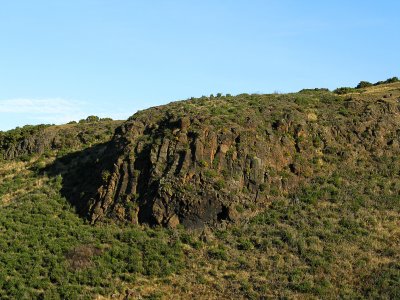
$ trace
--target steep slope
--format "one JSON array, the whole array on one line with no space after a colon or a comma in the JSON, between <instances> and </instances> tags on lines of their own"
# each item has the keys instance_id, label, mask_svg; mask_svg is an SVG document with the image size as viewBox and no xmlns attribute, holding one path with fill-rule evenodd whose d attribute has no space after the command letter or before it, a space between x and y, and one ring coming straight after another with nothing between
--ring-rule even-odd
<instances>
[{"instance_id":1,"label":"steep slope","mask_svg":"<svg viewBox=\"0 0 400 300\"><path fill-rule=\"evenodd\" d=\"M325 90L304 90L296 94L274 95L246 95L213 97L177 102L139 112L117 129L113 139L93 166L92 176L75 188L75 194L70 194L73 203L79 203L80 210L94 222L108 217L135 223L144 223L175 227L179 224L192 228L202 227L206 224L215 224L225 220L232 221L265 208L267 203L281 195L297 201L302 187L342 168L353 170L361 163L377 169L381 159L397 156L399 152L400 85L395 83L357 90L351 94L337 95Z\"/></svg>"}]
</instances>

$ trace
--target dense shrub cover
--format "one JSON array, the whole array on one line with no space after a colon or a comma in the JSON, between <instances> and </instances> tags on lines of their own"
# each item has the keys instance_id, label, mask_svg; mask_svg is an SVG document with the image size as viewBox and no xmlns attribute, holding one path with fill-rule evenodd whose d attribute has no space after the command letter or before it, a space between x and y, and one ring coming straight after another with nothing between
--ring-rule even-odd
<instances>
[{"instance_id":1,"label":"dense shrub cover","mask_svg":"<svg viewBox=\"0 0 400 300\"><path fill-rule=\"evenodd\" d=\"M11 181L3 182L0 186L0 195L24 188L31 188L30 192L21 194L16 201L0 207L0 299L29 299L34 298L57 299L92 299L95 294L109 295L136 281L137 276L165 277L180 270L182 266L182 248L179 240L174 240L172 233L161 229L140 228L133 226L119 227L112 224L105 226L94 226L87 224L77 216L66 200L60 197L61 177L49 179L42 178L45 182L37 185L37 178L32 172L29 176L18 177Z\"/></svg>"},{"instance_id":2,"label":"dense shrub cover","mask_svg":"<svg viewBox=\"0 0 400 300\"><path fill-rule=\"evenodd\" d=\"M261 208L243 203L234 207L238 214L249 214L237 222L223 222L214 228L190 231L180 227L172 229L120 223L109 220L93 225L78 216L75 210L61 193L66 178L65 167L74 153L83 165L89 158L79 154L92 145L98 145L112 136L112 127L97 122L67 125L80 134L80 144L67 144L74 132L67 131L60 141L61 148L49 149L43 154L32 154L26 159L0 160L0 299L93 299L97 298L136 299L190 298L221 299L400 299L400 233L398 225L400 217L400 155L394 155L398 149L399 132L387 132L384 145L359 155L329 147L318 132L305 137L316 150L321 149L321 160L310 161L316 173L286 195L275 186L260 185L260 192L268 195L269 203ZM317 115L312 113L321 107L332 110L336 122L360 124L379 110L384 111L393 109L386 97L376 96L378 106L369 105L358 116L351 110L366 93L340 96L325 89L308 89L295 94L275 95L249 95L206 97L172 104L170 113L189 114L199 112L209 117L205 122L213 122L222 126L232 123L248 122L244 113L249 106L265 109L267 102L272 118L255 125L257 135L269 134L265 124L279 128L283 116L274 114L282 104L286 112L292 109L310 111L310 123L315 124ZM49 126L20 128L0 134L3 149ZM307 163L298 158L291 170L280 170L279 175L283 180ZM220 174L204 161L199 161L199 166L208 170L206 177L219 178ZM369 128L361 127L360 138L375 137ZM224 190L226 183L222 178L215 181L217 190ZM57 164L58 175L48 172L47 165ZM283 132L279 138L291 142L291 134ZM391 91L384 90L382 94L399 93L396 83ZM105 170L101 178L106 181L111 175ZM336 133L346 138L351 136L342 131ZM146 117L144 111L131 118ZM278 172L271 167L268 175Z\"/></svg>"}]
</instances>

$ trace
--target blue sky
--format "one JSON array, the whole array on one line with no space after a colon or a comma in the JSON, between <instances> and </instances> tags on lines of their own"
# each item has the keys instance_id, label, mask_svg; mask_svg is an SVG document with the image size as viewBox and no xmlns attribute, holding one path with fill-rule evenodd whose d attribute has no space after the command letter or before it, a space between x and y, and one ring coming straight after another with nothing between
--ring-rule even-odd
<instances>
[{"instance_id":1,"label":"blue sky","mask_svg":"<svg viewBox=\"0 0 400 300\"><path fill-rule=\"evenodd\" d=\"M52 123L64 123L71 120L78 120L92 114L124 120L139 109L174 101L218 92L236 94L245 92L250 93L292 92L303 88L353 86L361 80L376 81L399 75L400 33L400 1L343 1L339 0L315 1L201 0L162 1L108 0L3 0L0 7L0 131L27 124Z\"/></svg>"}]
</instances>

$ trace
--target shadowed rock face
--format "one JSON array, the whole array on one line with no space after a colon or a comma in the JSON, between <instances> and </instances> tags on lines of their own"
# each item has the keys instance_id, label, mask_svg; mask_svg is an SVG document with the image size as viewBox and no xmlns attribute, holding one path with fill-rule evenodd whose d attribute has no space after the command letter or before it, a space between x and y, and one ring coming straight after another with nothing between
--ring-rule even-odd
<instances>
[{"instance_id":1,"label":"shadowed rock face","mask_svg":"<svg viewBox=\"0 0 400 300\"><path fill-rule=\"evenodd\" d=\"M210 126L191 125L192 121L187 116L176 120L170 119L153 124L147 124L136 120L128 122L119 129L109 147L109 153L114 156L115 162L111 170L103 171L104 182L90 207L92 221L108 216L113 216L133 222L167 225L174 227L180 223L188 227L199 227L205 223L232 218L232 205L239 202L243 187L250 189L246 199L254 198L261 184L266 180L262 159L252 156L240 147L240 133L233 128L217 132ZM261 148L265 147L261 143L257 147Z\"/></svg>"},{"instance_id":2,"label":"shadowed rock face","mask_svg":"<svg viewBox=\"0 0 400 300\"><path fill-rule=\"evenodd\" d=\"M207 223L213 223L223 220L233 220L237 217L236 206L241 205L266 203L268 195L264 191L275 188L280 192L297 184L298 176L294 176L290 181L270 171L286 169L291 164L293 172L302 173L301 167L294 168L290 154L299 153L306 145L301 145L294 139L282 139L278 137L266 135L262 138L258 136L256 131L249 128L232 127L218 130L214 127L202 124L198 120L185 117L180 119L164 121L159 124L144 124L139 121L131 121L121 127L106 152L112 153L114 164L110 170L103 171L105 181L99 189L90 206L90 214L93 221L109 216L134 222L156 224L174 227L180 223L187 227L200 227ZM297 137L306 134L297 127L283 123L281 130ZM314 155L311 149L303 155L310 157Z\"/></svg>"},{"instance_id":3,"label":"shadowed rock face","mask_svg":"<svg viewBox=\"0 0 400 300\"><path fill-rule=\"evenodd\" d=\"M174 227L180 224L193 229L225 220L234 221L240 217L238 207L255 209L265 207L266 203L275 197L284 196L295 197L296 190L300 183L314 180L322 173L326 174L350 164L357 164L357 160L399 153L399 92L396 86L388 97L372 93L362 97L357 95L337 97L329 93L282 95L248 95L237 97L178 102L140 112L116 130L114 137L98 160L90 178L84 179L80 189L86 191L89 184L97 188L85 193L79 201L92 222L109 218L131 222ZM304 105L298 100L300 96L311 101ZM218 114L212 113L219 108Z\"/></svg>"},{"instance_id":4,"label":"shadowed rock face","mask_svg":"<svg viewBox=\"0 0 400 300\"><path fill-rule=\"evenodd\" d=\"M41 154L45 152L46 149L50 149L55 143L56 133L43 134L34 136L30 136L25 138L14 145L7 149L3 155L4 159L9 160L17 158L23 155L27 155L35 153Z\"/></svg>"}]
</instances>

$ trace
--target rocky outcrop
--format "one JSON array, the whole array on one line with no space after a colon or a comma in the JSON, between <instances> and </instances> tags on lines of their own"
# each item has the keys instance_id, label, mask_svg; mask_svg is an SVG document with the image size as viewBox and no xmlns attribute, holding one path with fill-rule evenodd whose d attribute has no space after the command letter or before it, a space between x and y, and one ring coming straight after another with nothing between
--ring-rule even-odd
<instances>
[{"instance_id":1,"label":"rocky outcrop","mask_svg":"<svg viewBox=\"0 0 400 300\"><path fill-rule=\"evenodd\" d=\"M19 158L25 156L36 155L40 155L49 150L61 150L63 149L68 151L79 150L85 147L110 140L116 127L121 125L122 121L110 121L106 120L93 123L73 124L58 126L47 126L42 125L34 126L27 126L23 128L9 131L0 136L0 153L5 160L10 160Z\"/></svg>"},{"instance_id":2,"label":"rocky outcrop","mask_svg":"<svg viewBox=\"0 0 400 300\"><path fill-rule=\"evenodd\" d=\"M265 207L266 203L277 197L294 195L300 183L315 180L322 171L324 175L348 164L356 164L357 160L399 152L399 132L398 128L400 107L397 98L400 93L396 89L388 99L374 94L361 98L356 95L339 97L327 92L286 95L243 95L236 97L223 97L219 99L198 99L150 109L137 114L116 130L114 137L94 167L93 178L82 183L81 190L85 191L88 185L98 185L94 192L85 192L83 197L74 200L83 205L86 214L92 222L109 218L134 223L145 223L173 227L180 225L191 228L196 228L226 220L234 221L240 218L243 210ZM304 98L311 99L306 105L301 104Z\"/></svg>"},{"instance_id":3,"label":"rocky outcrop","mask_svg":"<svg viewBox=\"0 0 400 300\"><path fill-rule=\"evenodd\" d=\"M55 142L54 142L57 136L55 132L47 132L44 130L36 134L26 137L20 140L13 144L4 151L3 156L4 160L10 160L26 155L36 154L40 154L44 153L46 149L51 149Z\"/></svg>"}]
</instances>

